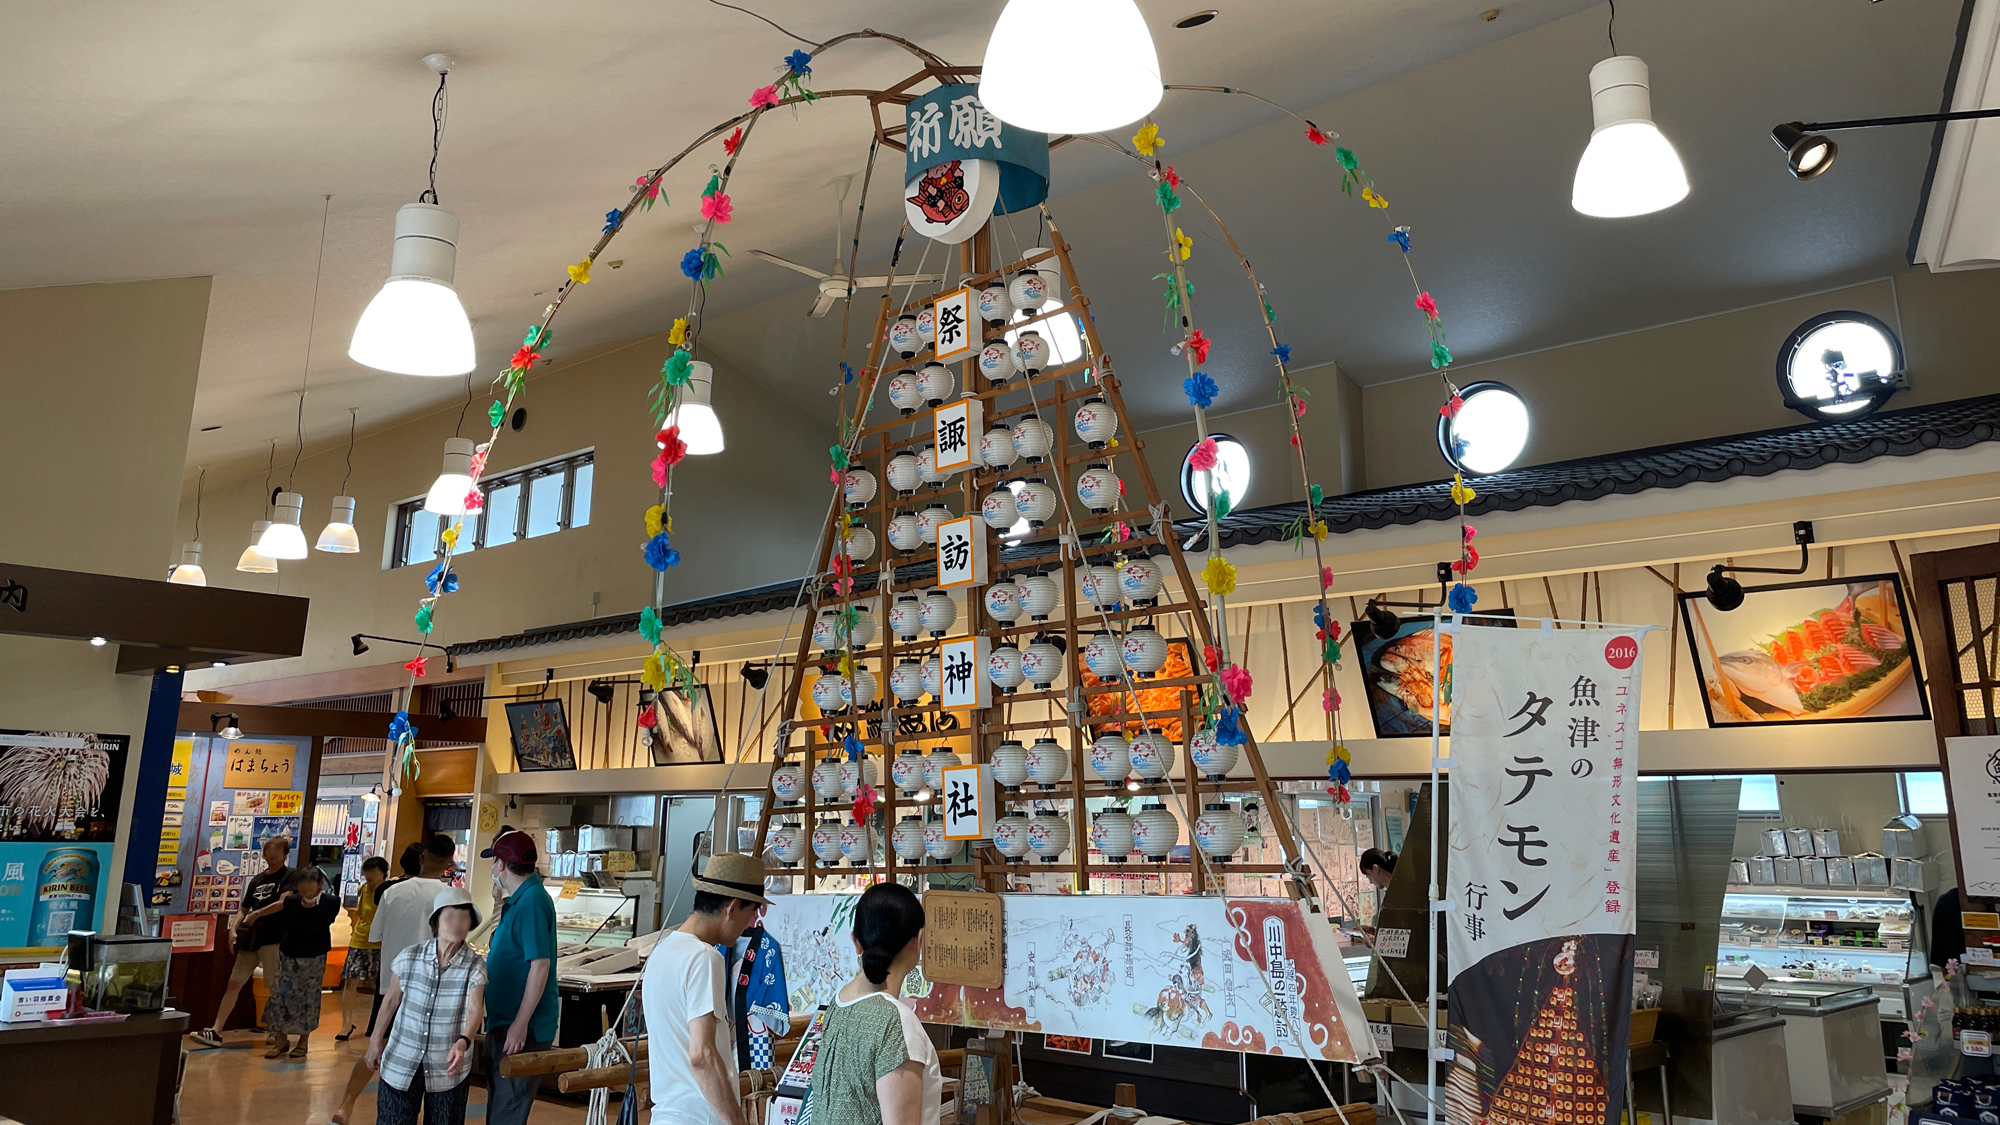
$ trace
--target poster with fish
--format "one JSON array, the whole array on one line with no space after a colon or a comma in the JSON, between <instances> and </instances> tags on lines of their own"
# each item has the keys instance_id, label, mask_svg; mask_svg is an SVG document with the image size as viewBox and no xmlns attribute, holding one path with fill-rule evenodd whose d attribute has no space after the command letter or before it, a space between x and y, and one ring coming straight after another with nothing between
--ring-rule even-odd
<instances>
[{"instance_id":1,"label":"poster with fish","mask_svg":"<svg viewBox=\"0 0 2000 1125\"><path fill-rule=\"evenodd\" d=\"M1432 680L1432 618L1406 618L1394 634L1385 637L1376 635L1358 648L1368 703L1377 738L1430 737L1433 707L1443 706L1438 718L1440 734L1449 735L1449 700L1438 703ZM1467 623L1511 628L1514 624L1511 609L1464 619ZM1453 638L1448 634L1441 637L1437 657L1439 669L1447 673L1451 665Z\"/></svg>"},{"instance_id":2,"label":"poster with fish","mask_svg":"<svg viewBox=\"0 0 2000 1125\"><path fill-rule=\"evenodd\" d=\"M1910 616L1900 580L1894 573L1847 578L1745 587L1743 605L1729 612L1717 611L1700 591L1681 594L1681 610L1691 643L1688 647L1704 689L1703 700L1711 727L1766 722L1862 722L1929 718L1909 625Z\"/></svg>"}]
</instances>

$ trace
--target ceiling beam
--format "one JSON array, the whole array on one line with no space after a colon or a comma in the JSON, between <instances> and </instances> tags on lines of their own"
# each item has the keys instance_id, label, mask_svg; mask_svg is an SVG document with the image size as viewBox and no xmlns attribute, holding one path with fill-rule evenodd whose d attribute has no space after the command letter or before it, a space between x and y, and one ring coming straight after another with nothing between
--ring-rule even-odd
<instances>
[{"instance_id":1,"label":"ceiling beam","mask_svg":"<svg viewBox=\"0 0 2000 1125\"><path fill-rule=\"evenodd\" d=\"M163 668L257 661L301 655L309 605L308 599L247 591L172 584L168 582L0 563L0 633L89 642L99 638L119 645L118 673L149 673Z\"/></svg>"},{"instance_id":2,"label":"ceiling beam","mask_svg":"<svg viewBox=\"0 0 2000 1125\"><path fill-rule=\"evenodd\" d=\"M179 708L178 730L208 733L216 727L215 715L234 715L246 739L261 736L308 736L385 739L393 713L351 711L306 707L273 707L195 702L183 702ZM487 719L477 715L444 720L435 716L415 715L410 717L421 741L455 743L470 745L483 743L487 735Z\"/></svg>"}]
</instances>

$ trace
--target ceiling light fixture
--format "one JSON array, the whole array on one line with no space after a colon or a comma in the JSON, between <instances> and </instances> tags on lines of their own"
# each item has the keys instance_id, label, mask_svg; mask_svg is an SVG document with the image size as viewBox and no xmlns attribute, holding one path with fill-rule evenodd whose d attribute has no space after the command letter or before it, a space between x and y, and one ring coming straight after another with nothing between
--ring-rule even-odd
<instances>
[{"instance_id":1,"label":"ceiling light fixture","mask_svg":"<svg viewBox=\"0 0 2000 1125\"><path fill-rule=\"evenodd\" d=\"M184 545L181 563L170 568L169 583L197 586L207 586L205 572L200 563L201 558L200 527L205 479L205 465L200 467L197 485L197 503L194 521L194 537Z\"/></svg>"},{"instance_id":2,"label":"ceiling light fixture","mask_svg":"<svg viewBox=\"0 0 2000 1125\"><path fill-rule=\"evenodd\" d=\"M330 521L321 532L315 545L316 549L329 553L350 554L359 552L358 536L353 526L356 507L356 499L346 494L351 475L356 423L358 419L358 408L350 408L350 439L347 451L347 466L340 494L333 499Z\"/></svg>"},{"instance_id":3,"label":"ceiling light fixture","mask_svg":"<svg viewBox=\"0 0 2000 1125\"><path fill-rule=\"evenodd\" d=\"M475 446L471 440L455 436L446 440L440 474L434 481L427 494L424 506L426 511L443 516L462 516L467 512L466 500L473 487L471 472L471 461Z\"/></svg>"},{"instance_id":4,"label":"ceiling light fixture","mask_svg":"<svg viewBox=\"0 0 2000 1125\"><path fill-rule=\"evenodd\" d=\"M593 680L586 685L586 690L599 704L607 706L611 703L616 691L615 682L603 680Z\"/></svg>"},{"instance_id":5,"label":"ceiling light fixture","mask_svg":"<svg viewBox=\"0 0 2000 1125\"><path fill-rule=\"evenodd\" d=\"M739 673L746 682L751 690L761 691L768 681L770 670L768 666L753 666L746 664L741 668Z\"/></svg>"},{"instance_id":6,"label":"ceiling light fixture","mask_svg":"<svg viewBox=\"0 0 2000 1125\"><path fill-rule=\"evenodd\" d=\"M1460 407L1455 415L1439 414L1437 435L1440 451L1455 470L1472 474L1494 474L1511 466L1522 454L1530 434L1530 415L1523 399L1507 385L1494 381L1479 381L1459 389Z\"/></svg>"},{"instance_id":7,"label":"ceiling light fixture","mask_svg":"<svg viewBox=\"0 0 2000 1125\"><path fill-rule=\"evenodd\" d=\"M460 225L456 215L438 205L436 170L448 105L445 81L456 60L444 53L425 55L423 61L440 79L432 104L433 144L429 186L416 203L405 204L397 213L389 276L355 327L348 354L354 361L379 370L418 376L451 376L470 372L477 364L471 324L453 287Z\"/></svg>"},{"instance_id":8,"label":"ceiling light fixture","mask_svg":"<svg viewBox=\"0 0 2000 1125\"><path fill-rule=\"evenodd\" d=\"M262 539L272 522L267 519L253 521L250 539L236 566L237 571L245 573L275 573L278 569L276 560L260 551ZM267 458L267 473L262 494L266 499L266 509L267 515L272 498L270 479L275 456L276 439L272 439Z\"/></svg>"},{"instance_id":9,"label":"ceiling light fixture","mask_svg":"<svg viewBox=\"0 0 2000 1125\"><path fill-rule=\"evenodd\" d=\"M1615 55L1594 65L1589 76L1594 129L1573 180L1572 207L1581 214L1604 218L1632 217L1660 211L1681 201L1689 193L1688 177L1677 153L1652 120L1648 65L1637 56Z\"/></svg>"},{"instance_id":10,"label":"ceiling light fixture","mask_svg":"<svg viewBox=\"0 0 2000 1125\"><path fill-rule=\"evenodd\" d=\"M1093 133L1122 126L1148 115L1159 103L1163 94L1158 57L1150 32L1134 0L1009 0L995 25L984 56L979 89L980 100L996 117L1018 127L1054 135Z\"/></svg>"},{"instance_id":11,"label":"ceiling light fixture","mask_svg":"<svg viewBox=\"0 0 2000 1125\"><path fill-rule=\"evenodd\" d=\"M364 654L369 651L369 647L363 640L363 634L358 633L351 636L352 654L357 657Z\"/></svg>"},{"instance_id":12,"label":"ceiling light fixture","mask_svg":"<svg viewBox=\"0 0 2000 1125\"><path fill-rule=\"evenodd\" d=\"M1248 494L1252 476L1252 465L1249 450L1245 444L1231 435L1218 432L1209 435L1215 443L1217 455L1215 469L1206 473L1194 469L1190 461L1199 444L1190 447L1184 456L1180 476L1181 493L1188 506L1197 512L1207 512L1209 503L1209 481L1211 477L1230 512L1240 508L1243 500Z\"/></svg>"},{"instance_id":13,"label":"ceiling light fixture","mask_svg":"<svg viewBox=\"0 0 2000 1125\"><path fill-rule=\"evenodd\" d=\"M1831 139L1817 133L1808 133L1803 123L1795 122L1776 126L1770 135L1779 148L1787 153L1788 171L1798 180L1810 180L1827 171L1837 157L1838 147Z\"/></svg>"},{"instance_id":14,"label":"ceiling light fixture","mask_svg":"<svg viewBox=\"0 0 2000 1125\"><path fill-rule=\"evenodd\" d=\"M211 714L211 725L213 733L225 739L238 739L244 736L240 727L238 714L234 713L215 712Z\"/></svg>"},{"instance_id":15,"label":"ceiling light fixture","mask_svg":"<svg viewBox=\"0 0 2000 1125\"><path fill-rule=\"evenodd\" d=\"M257 543L258 552L275 560L295 560L307 558L308 548L301 526L304 497L299 493L287 491L278 493L274 502L272 519Z\"/></svg>"},{"instance_id":16,"label":"ceiling light fixture","mask_svg":"<svg viewBox=\"0 0 2000 1125\"><path fill-rule=\"evenodd\" d=\"M724 431L711 402L714 376L712 366L706 361L694 360L692 364L688 382L681 390L675 407L666 418L667 426L680 426L680 438L686 443L688 455L707 455L722 453L725 447Z\"/></svg>"},{"instance_id":17,"label":"ceiling light fixture","mask_svg":"<svg viewBox=\"0 0 2000 1125\"><path fill-rule=\"evenodd\" d=\"M304 495L293 490L296 482L296 472L303 448L303 414L310 372L313 337L316 326L317 302L323 269L328 219L330 215L330 194L323 197L322 227L312 296L309 308L309 320L295 422L295 451L285 490L275 498L273 521L257 544L260 553L274 559L295 560L307 558L309 552L302 528Z\"/></svg>"},{"instance_id":18,"label":"ceiling light fixture","mask_svg":"<svg viewBox=\"0 0 2000 1125\"><path fill-rule=\"evenodd\" d=\"M105 647L108 643L107 637L99 636L92 636L89 640L91 647Z\"/></svg>"}]
</instances>

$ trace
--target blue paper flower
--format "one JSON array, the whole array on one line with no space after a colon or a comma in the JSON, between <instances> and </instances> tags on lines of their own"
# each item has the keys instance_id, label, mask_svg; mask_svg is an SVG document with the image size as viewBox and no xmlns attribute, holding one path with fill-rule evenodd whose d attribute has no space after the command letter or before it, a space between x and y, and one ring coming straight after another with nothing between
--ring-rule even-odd
<instances>
[{"instance_id":1,"label":"blue paper flower","mask_svg":"<svg viewBox=\"0 0 2000 1125\"><path fill-rule=\"evenodd\" d=\"M1460 614L1470 613L1476 603L1478 596L1474 587L1463 583L1453 585L1447 596L1447 605L1453 613Z\"/></svg>"},{"instance_id":2,"label":"blue paper flower","mask_svg":"<svg viewBox=\"0 0 2000 1125\"><path fill-rule=\"evenodd\" d=\"M614 208L606 213L606 222L602 230L607 233L612 231L618 226L622 216L622 212L618 209Z\"/></svg>"},{"instance_id":3,"label":"blue paper flower","mask_svg":"<svg viewBox=\"0 0 2000 1125\"><path fill-rule=\"evenodd\" d=\"M784 58L784 64L794 73L800 75L806 75L811 73L811 66L812 54L796 49Z\"/></svg>"},{"instance_id":4,"label":"blue paper flower","mask_svg":"<svg viewBox=\"0 0 2000 1125\"><path fill-rule=\"evenodd\" d=\"M844 384L852 384L856 378L856 372L852 365L843 360L840 365L842 369L844 378L843 379Z\"/></svg>"},{"instance_id":5,"label":"blue paper flower","mask_svg":"<svg viewBox=\"0 0 2000 1125\"><path fill-rule=\"evenodd\" d=\"M432 596L457 592L459 588L459 579L455 572L448 570L446 562L441 561L426 577L424 581Z\"/></svg>"},{"instance_id":6,"label":"blue paper flower","mask_svg":"<svg viewBox=\"0 0 2000 1125\"><path fill-rule=\"evenodd\" d=\"M1218 713L1214 732L1217 745L1244 745L1247 741L1247 736L1240 726L1239 721L1240 710L1236 707L1226 707Z\"/></svg>"},{"instance_id":7,"label":"blue paper flower","mask_svg":"<svg viewBox=\"0 0 2000 1125\"><path fill-rule=\"evenodd\" d=\"M1219 388L1215 381L1203 372L1197 371L1183 382L1184 391L1191 403L1202 410L1210 407Z\"/></svg>"},{"instance_id":8,"label":"blue paper flower","mask_svg":"<svg viewBox=\"0 0 2000 1125\"><path fill-rule=\"evenodd\" d=\"M407 711L397 711L394 716L388 730L389 739L393 742L402 742L405 738L414 739L417 729L410 724Z\"/></svg>"},{"instance_id":9,"label":"blue paper flower","mask_svg":"<svg viewBox=\"0 0 2000 1125\"><path fill-rule=\"evenodd\" d=\"M865 749L860 741L851 732L843 737L843 749L850 761L857 762L861 760Z\"/></svg>"},{"instance_id":10,"label":"blue paper flower","mask_svg":"<svg viewBox=\"0 0 2000 1125\"><path fill-rule=\"evenodd\" d=\"M663 531L647 541L643 549L644 559L655 571L663 571L670 567L677 566L680 559L678 552L669 546L669 534Z\"/></svg>"},{"instance_id":11,"label":"blue paper flower","mask_svg":"<svg viewBox=\"0 0 2000 1125\"><path fill-rule=\"evenodd\" d=\"M1336 784L1347 784L1352 778L1351 766L1347 761L1337 759L1329 769L1329 779Z\"/></svg>"},{"instance_id":12,"label":"blue paper flower","mask_svg":"<svg viewBox=\"0 0 2000 1125\"><path fill-rule=\"evenodd\" d=\"M1281 343L1272 349L1270 354L1276 356L1281 364L1289 364L1291 360L1291 350L1289 346Z\"/></svg>"},{"instance_id":13,"label":"blue paper flower","mask_svg":"<svg viewBox=\"0 0 2000 1125\"><path fill-rule=\"evenodd\" d=\"M1405 254L1409 253L1411 249L1410 230L1409 226L1398 226L1387 236L1387 240L1398 245Z\"/></svg>"},{"instance_id":14,"label":"blue paper flower","mask_svg":"<svg viewBox=\"0 0 2000 1125\"><path fill-rule=\"evenodd\" d=\"M1316 629L1326 629L1325 608L1324 604L1315 604L1313 608L1313 618Z\"/></svg>"},{"instance_id":15,"label":"blue paper flower","mask_svg":"<svg viewBox=\"0 0 2000 1125\"><path fill-rule=\"evenodd\" d=\"M703 273L704 263L704 251L700 246L688 251L683 257L680 264L681 272L691 279L699 279Z\"/></svg>"}]
</instances>

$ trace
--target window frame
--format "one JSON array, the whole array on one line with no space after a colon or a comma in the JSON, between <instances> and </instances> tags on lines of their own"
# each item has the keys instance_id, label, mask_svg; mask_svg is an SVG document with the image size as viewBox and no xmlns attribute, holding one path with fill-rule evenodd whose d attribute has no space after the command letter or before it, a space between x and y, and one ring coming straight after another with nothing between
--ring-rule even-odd
<instances>
[{"instance_id":1,"label":"window frame","mask_svg":"<svg viewBox=\"0 0 2000 1125\"><path fill-rule=\"evenodd\" d=\"M469 551L526 541L533 481L560 476L562 490L556 527L538 538L572 529L578 468L595 462L593 447L570 454L533 463L482 479L477 483L483 497L488 498L469 527ZM442 551L442 542L435 544L432 558L415 563L410 562L411 537L417 512L422 508L426 497L418 496L396 505L395 535L389 569L432 562ZM488 541L488 515L491 509L490 498L493 492L510 486L520 486L520 496L515 508L513 535L493 544ZM441 518L439 522L439 534L449 521Z\"/></svg>"}]
</instances>

